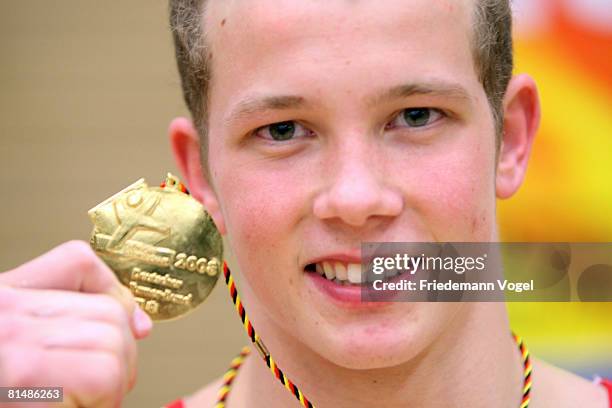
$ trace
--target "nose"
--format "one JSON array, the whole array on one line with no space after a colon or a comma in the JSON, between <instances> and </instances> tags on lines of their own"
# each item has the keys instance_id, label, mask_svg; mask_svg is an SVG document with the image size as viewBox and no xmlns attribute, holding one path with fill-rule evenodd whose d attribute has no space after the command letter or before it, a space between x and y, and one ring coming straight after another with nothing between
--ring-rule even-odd
<instances>
[{"instance_id":1,"label":"nose","mask_svg":"<svg viewBox=\"0 0 612 408\"><path fill-rule=\"evenodd\" d=\"M364 227L370 220L393 217L401 213L404 204L400 190L393 186L393 174L385 174L389 166L382 154L377 153L374 147L365 142L352 144L334 154L332 159L326 161L329 167L326 172L328 176L324 188L316 197L313 204L314 215L323 220L327 220L336 218L353 227Z\"/></svg>"}]
</instances>

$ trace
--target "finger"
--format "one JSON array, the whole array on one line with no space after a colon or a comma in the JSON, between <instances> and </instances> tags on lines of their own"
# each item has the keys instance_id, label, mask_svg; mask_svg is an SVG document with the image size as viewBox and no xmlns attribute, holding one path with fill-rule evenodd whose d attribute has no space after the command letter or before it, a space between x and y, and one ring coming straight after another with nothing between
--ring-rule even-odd
<instances>
[{"instance_id":1,"label":"finger","mask_svg":"<svg viewBox=\"0 0 612 408\"><path fill-rule=\"evenodd\" d=\"M128 380L124 362L121 357L113 353L98 351L68 350L50 350L34 349L30 347L15 347L1 354L3 362L7 368L7 384L33 387L40 386L53 386L64 387L64 400L73 401L77 407L98 408L115 408L119 406L128 388ZM74 370L78 368L78 373Z\"/></svg>"},{"instance_id":2,"label":"finger","mask_svg":"<svg viewBox=\"0 0 612 408\"><path fill-rule=\"evenodd\" d=\"M56 318L52 319L33 319L37 329L35 335L28 341L47 350L75 350L103 352L109 352L120 356L123 362L127 381L124 385L123 393L127 393L133 386L136 380L137 362L137 348L135 339L127 325L118 326L106 323L87 321L79 321L69 318ZM27 345L28 340L23 341Z\"/></svg>"},{"instance_id":3,"label":"finger","mask_svg":"<svg viewBox=\"0 0 612 408\"><path fill-rule=\"evenodd\" d=\"M117 325L123 325L130 328L134 336L138 339L146 337L151 329L152 323L149 317L145 315L145 323L135 323L134 319L144 319L135 312L131 319L123 305L114 298L105 294L86 294L74 292L51 290L18 289L0 286L0 311L16 316L23 315L40 318L69 317L76 319L105 322ZM139 307L134 308L144 314Z\"/></svg>"},{"instance_id":4,"label":"finger","mask_svg":"<svg viewBox=\"0 0 612 408\"><path fill-rule=\"evenodd\" d=\"M0 286L4 285L28 289L52 289L90 293L106 293L119 301L133 318L132 328L139 338L145 337L150 330L152 323L149 318L141 313L135 313L136 303L134 297L128 288L121 284L110 268L100 260L88 244L82 241L70 241L55 248L43 255L8 272L0 273Z\"/></svg>"},{"instance_id":5,"label":"finger","mask_svg":"<svg viewBox=\"0 0 612 408\"><path fill-rule=\"evenodd\" d=\"M62 327L61 324L51 323L46 321L41 325L46 326L37 332L36 339L30 339L46 350L63 350L67 351L74 350L104 352L108 352L116 354L120 356L125 366L128 381L135 377L136 365L136 346L134 338L126 329L104 323L80 322L78 328L70 331L68 327ZM65 323L75 325L68 318Z\"/></svg>"},{"instance_id":6,"label":"finger","mask_svg":"<svg viewBox=\"0 0 612 408\"><path fill-rule=\"evenodd\" d=\"M123 305L114 298L105 294L88 294L57 290L31 289L18 289L10 287L0 287L0 309L6 313L21 314L36 317L55 317L68 316L117 324L129 323L129 314Z\"/></svg>"},{"instance_id":7,"label":"finger","mask_svg":"<svg viewBox=\"0 0 612 408\"><path fill-rule=\"evenodd\" d=\"M132 324L134 334L138 340L142 339L148 336L152 330L153 324L152 320L149 315L145 312L137 305L134 310L134 313L132 318L133 326Z\"/></svg>"},{"instance_id":8,"label":"finger","mask_svg":"<svg viewBox=\"0 0 612 408\"><path fill-rule=\"evenodd\" d=\"M132 388L136 378L137 362L137 347L126 318L120 319L108 319L113 322L90 320L83 320L74 316L43 317L43 318L12 313L0 315L0 325L3 329L0 333L0 343L9 344L16 344L23 347L40 348L47 350L65 349L70 350L83 350L111 352L120 355L127 365L128 388Z\"/></svg>"},{"instance_id":9,"label":"finger","mask_svg":"<svg viewBox=\"0 0 612 408\"><path fill-rule=\"evenodd\" d=\"M87 243L83 241L69 241L54 248L48 252L10 271L0 274L0 283L11 286L23 288L54 289L76 291L91 293L116 293L122 286L112 271L97 256ZM115 294L122 296L123 292Z\"/></svg>"}]
</instances>

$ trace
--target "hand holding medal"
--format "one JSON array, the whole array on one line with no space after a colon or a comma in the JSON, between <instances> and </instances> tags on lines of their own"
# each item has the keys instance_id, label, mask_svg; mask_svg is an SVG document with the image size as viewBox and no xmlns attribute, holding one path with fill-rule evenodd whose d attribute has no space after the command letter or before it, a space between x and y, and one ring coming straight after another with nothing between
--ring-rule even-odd
<instances>
[{"instance_id":1,"label":"hand holding medal","mask_svg":"<svg viewBox=\"0 0 612 408\"><path fill-rule=\"evenodd\" d=\"M95 226L89 245L81 241L66 242L41 256L0 275L0 324L3 328L0 338L0 386L17 388L55 385L63 387L63 406L103 407L119 405L136 381L137 340L145 338L151 330L151 320L166 320L184 315L203 302L214 286L221 271L222 245L221 237L212 220L199 202L186 193L186 189L170 174L162 187L150 187L141 179L93 208L89 214Z\"/></svg>"}]
</instances>

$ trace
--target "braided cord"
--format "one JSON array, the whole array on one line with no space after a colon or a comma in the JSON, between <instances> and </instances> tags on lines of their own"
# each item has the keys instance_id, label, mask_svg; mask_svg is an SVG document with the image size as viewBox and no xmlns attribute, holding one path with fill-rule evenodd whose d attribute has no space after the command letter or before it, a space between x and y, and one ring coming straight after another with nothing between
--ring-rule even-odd
<instances>
[{"instance_id":1,"label":"braided cord","mask_svg":"<svg viewBox=\"0 0 612 408\"><path fill-rule=\"evenodd\" d=\"M234 280L226 263L224 260L223 265L223 272L228 289L233 302L242 322L247 334L259 352L272 373L283 385L288 390L293 394L303 407L310 408L314 408L314 405L306 398L302 392L285 374L278 366L259 337L252 325L247 315L239 295L238 295Z\"/></svg>"},{"instance_id":2,"label":"braided cord","mask_svg":"<svg viewBox=\"0 0 612 408\"><path fill-rule=\"evenodd\" d=\"M520 408L528 408L530 401L530 395L532 384L532 365L530 359L530 354L522 338L513 333L513 337L519 349L523 363L524 367L524 377L522 393L522 398Z\"/></svg>"},{"instance_id":3,"label":"braided cord","mask_svg":"<svg viewBox=\"0 0 612 408\"><path fill-rule=\"evenodd\" d=\"M223 265L223 273L230 295L248 336L254 344L272 373L283 385L287 390L293 394L303 407L310 408L314 408L314 405L306 398L302 392L285 374L277 365L253 327L247 315L239 295L238 295L235 283L228 266L224 260ZM530 354L522 338L513 333L511 334L518 347L520 352L524 367L524 378L522 392L522 399L519 408L528 408L530 401L532 367L530 359ZM230 390L230 386L233 379L240 364L235 365L236 358L232 363L232 366L225 375L229 378L229 382L225 382L226 377L224 375L224 384L219 393L219 399L223 395L223 400L220 399L215 408L225 408L224 402ZM244 348L240 355L243 359Z\"/></svg>"},{"instance_id":4,"label":"braided cord","mask_svg":"<svg viewBox=\"0 0 612 408\"><path fill-rule=\"evenodd\" d=\"M226 400L231 389L231 386L237 374L237 372L246 357L250 354L250 349L247 347L243 347L241 351L232 361L229 368L226 372L223 377L223 386L219 389L217 397L217 402L214 408L225 408L226 404Z\"/></svg>"}]
</instances>

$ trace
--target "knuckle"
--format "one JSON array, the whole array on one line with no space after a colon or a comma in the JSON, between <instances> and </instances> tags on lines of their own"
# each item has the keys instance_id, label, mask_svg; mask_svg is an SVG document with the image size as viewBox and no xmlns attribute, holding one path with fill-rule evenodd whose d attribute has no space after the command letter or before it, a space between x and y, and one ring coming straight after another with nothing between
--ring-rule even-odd
<instances>
[{"instance_id":1,"label":"knuckle","mask_svg":"<svg viewBox=\"0 0 612 408\"><path fill-rule=\"evenodd\" d=\"M0 331L0 344L11 342L17 340L20 336L24 329L25 323L21 317L17 315L10 313L5 313L0 316L0 327L2 328Z\"/></svg>"},{"instance_id":2,"label":"knuckle","mask_svg":"<svg viewBox=\"0 0 612 408\"><path fill-rule=\"evenodd\" d=\"M120 302L114 298L108 295L100 295L101 300L99 306L104 317L104 320L110 323L118 326L122 326L129 325L128 315L126 310Z\"/></svg>"},{"instance_id":3,"label":"knuckle","mask_svg":"<svg viewBox=\"0 0 612 408\"><path fill-rule=\"evenodd\" d=\"M107 327L104 331L103 336L103 340L108 346L111 351L118 352L123 352L126 346L124 337L121 329L114 325L107 325Z\"/></svg>"},{"instance_id":4,"label":"knuckle","mask_svg":"<svg viewBox=\"0 0 612 408\"><path fill-rule=\"evenodd\" d=\"M15 387L37 385L41 370L37 363L41 360L38 355L37 350L29 348L4 346L0 348L0 379L2 379L2 384Z\"/></svg>"},{"instance_id":5,"label":"knuckle","mask_svg":"<svg viewBox=\"0 0 612 408\"><path fill-rule=\"evenodd\" d=\"M106 358L103 359L102 365L104 368L104 372L108 373L111 379L116 379L121 377L122 373L122 368L121 359L114 353L105 353Z\"/></svg>"},{"instance_id":6,"label":"knuckle","mask_svg":"<svg viewBox=\"0 0 612 408\"><path fill-rule=\"evenodd\" d=\"M0 284L0 311L6 311L12 309L16 304L19 300L19 291L11 287Z\"/></svg>"},{"instance_id":7,"label":"knuckle","mask_svg":"<svg viewBox=\"0 0 612 408\"><path fill-rule=\"evenodd\" d=\"M124 370L122 360L115 353L103 353L98 357L97 366L97 374L92 375L90 387L100 395L113 395L121 392L124 374Z\"/></svg>"},{"instance_id":8,"label":"knuckle","mask_svg":"<svg viewBox=\"0 0 612 408\"><path fill-rule=\"evenodd\" d=\"M70 240L60 245L59 247L67 251L75 253L79 253L84 255L86 254L93 253L93 251L88 243L82 240Z\"/></svg>"},{"instance_id":9,"label":"knuckle","mask_svg":"<svg viewBox=\"0 0 612 408\"><path fill-rule=\"evenodd\" d=\"M64 251L70 255L69 259L73 261L76 268L83 270L90 270L95 268L99 265L99 261L95 253L86 241L73 240L65 243L60 246L61 250Z\"/></svg>"}]
</instances>

